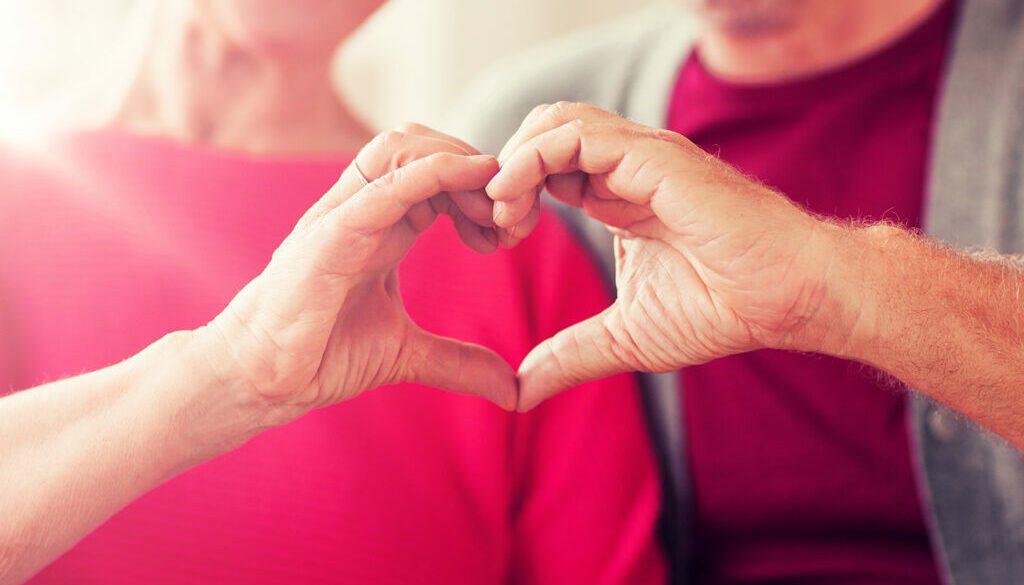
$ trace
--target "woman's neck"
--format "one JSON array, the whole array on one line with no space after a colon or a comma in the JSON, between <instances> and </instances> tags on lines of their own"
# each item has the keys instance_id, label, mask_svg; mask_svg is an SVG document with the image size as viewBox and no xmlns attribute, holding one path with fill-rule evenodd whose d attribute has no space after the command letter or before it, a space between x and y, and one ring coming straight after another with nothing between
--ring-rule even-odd
<instances>
[{"instance_id":1,"label":"woman's neck","mask_svg":"<svg viewBox=\"0 0 1024 585\"><path fill-rule=\"evenodd\" d=\"M140 133L153 134L218 148L268 154L277 153L350 152L358 150L370 137L370 132L342 103L331 82L332 54L276 59L249 51L232 43L224 34L190 14L180 13L167 18L150 44L142 67L114 121L115 126Z\"/></svg>"}]
</instances>

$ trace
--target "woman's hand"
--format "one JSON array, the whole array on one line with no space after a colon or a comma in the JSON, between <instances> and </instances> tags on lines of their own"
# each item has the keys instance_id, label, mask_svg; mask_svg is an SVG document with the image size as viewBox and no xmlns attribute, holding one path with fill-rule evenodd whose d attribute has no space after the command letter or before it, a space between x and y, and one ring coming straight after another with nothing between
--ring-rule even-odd
<instances>
[{"instance_id":1,"label":"woman's hand","mask_svg":"<svg viewBox=\"0 0 1024 585\"><path fill-rule=\"evenodd\" d=\"M516 374L497 354L480 347L432 335L416 326L404 310L395 269L414 241L441 213L450 215L465 244L483 253L495 250L497 239L491 223L492 203L481 190L497 171L496 159L480 155L461 142L417 125L379 136L363 150L330 191L306 213L263 271L209 325L194 331L172 333L127 360L104 369L0 398L0 583L20 583L141 494L198 463L239 446L262 429L294 419L310 409L348 399L371 387L403 381L413 381L483 396L508 409L516 406ZM372 181L367 185L357 168Z\"/></svg>"},{"instance_id":2,"label":"woman's hand","mask_svg":"<svg viewBox=\"0 0 1024 585\"><path fill-rule=\"evenodd\" d=\"M808 330L808 318L822 306L822 280L828 260L820 237L826 226L776 193L752 181L675 133L649 128L589 105L559 104L536 108L499 156L502 168L486 189L496 202L494 218L507 242L515 243L535 226L538 194L545 187L555 198L583 210L615 233L617 301L603 313L564 331L535 348L521 365L519 410L525 410L558 391L585 381L625 371L663 372L762 347L799 347L821 331Z\"/></svg>"},{"instance_id":3,"label":"woman's hand","mask_svg":"<svg viewBox=\"0 0 1024 585\"><path fill-rule=\"evenodd\" d=\"M280 424L315 408L349 399L372 387L409 381L482 396L509 410L516 405L516 375L507 363L489 349L431 334L419 328L406 313L399 290L396 268L419 234L429 227L439 214L450 215L464 243L483 253L495 251L498 241L491 221L492 203L481 190L497 171L497 160L480 154L455 139L420 126L413 125L380 135L363 149L331 190L305 214L260 276L247 285L218 317L196 334L206 346L209 364L218 378L251 394L271 409L265 424Z\"/></svg>"}]
</instances>

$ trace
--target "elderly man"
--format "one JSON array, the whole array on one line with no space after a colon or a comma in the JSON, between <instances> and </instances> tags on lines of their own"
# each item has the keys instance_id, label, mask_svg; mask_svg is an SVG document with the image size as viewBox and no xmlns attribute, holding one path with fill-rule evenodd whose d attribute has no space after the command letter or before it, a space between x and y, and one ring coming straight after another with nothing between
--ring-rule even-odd
<instances>
[{"instance_id":1,"label":"elderly man","mask_svg":"<svg viewBox=\"0 0 1024 585\"><path fill-rule=\"evenodd\" d=\"M659 11L540 50L503 70L469 97L480 110L461 113L468 140L496 153L535 104L566 100L590 102L648 125L630 122L593 107L563 104L535 110L501 152L502 169L488 188L507 244L526 236L536 219L536 192L546 185L616 276L619 299L609 310L539 346L520 369L520 409L576 381L628 369L676 373L648 378L673 499L667 514L679 579L707 583L1024 583L1024 459L1001 440L960 422L944 402L1022 446L1020 290L1024 277L1009 257L972 258L914 234L918 228L955 246L1019 252L1024 245L1022 164L1024 82L1024 9L1015 0L690 0L691 19ZM706 155L706 151L787 195L794 204ZM922 393L899 393L889 373ZM585 214L610 226L617 240Z\"/></svg>"}]
</instances>

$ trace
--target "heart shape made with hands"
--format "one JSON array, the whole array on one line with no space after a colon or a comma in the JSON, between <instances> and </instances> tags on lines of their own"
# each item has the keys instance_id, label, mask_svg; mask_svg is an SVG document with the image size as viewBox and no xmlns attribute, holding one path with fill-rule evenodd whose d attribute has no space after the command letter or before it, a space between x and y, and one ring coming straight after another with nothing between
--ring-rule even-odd
<instances>
[{"instance_id":1,"label":"heart shape made with hands","mask_svg":"<svg viewBox=\"0 0 1024 585\"><path fill-rule=\"evenodd\" d=\"M346 337L363 337L343 344L358 351L370 346L377 355L397 346L401 350L383 361L394 363L388 374L347 384L361 389L405 380L485 397L506 409L525 412L556 393L578 383L631 369L618 362L595 368L591 359L584 370L566 370L564 361L565 349L558 344L579 328L579 324L539 344L523 362L517 375L493 350L424 332L411 321L402 306L395 269L418 235L440 214L448 215L464 244L479 253L491 253L501 246L514 247L534 230L540 218L540 193L547 183L579 178L584 172L574 169L548 169L540 158L528 159L532 147L523 129L509 141L509 151L499 159L482 157L467 143L422 126L410 125L379 136L364 149L340 179L333 205L345 213L354 234L374 234L372 252L358 265L346 270L378 294L363 298L359 312L352 312L345 320ZM392 315L395 323L383 334L364 335L357 332L380 330L381 315ZM340 246L349 249L361 247L350 240Z\"/></svg>"},{"instance_id":2,"label":"heart shape made with hands","mask_svg":"<svg viewBox=\"0 0 1024 585\"><path fill-rule=\"evenodd\" d=\"M763 347L809 350L795 333L820 302L821 283L806 275L823 274L819 255L806 253L823 247L816 220L780 194L755 183L676 133L650 128L589 105L557 104L534 109L497 158L484 156L459 140L418 125L375 138L342 177L341 202L332 204L344 215L345 237L329 249L365 249L355 265L338 268L360 287L377 295L363 296L362 315L392 314L391 328L374 337L359 332L380 325L347 313L343 338L364 335L359 341L379 351L398 348L383 374L353 384L359 389L400 381L412 381L487 397L504 408L526 411L568 387L626 371L664 372ZM543 190L605 225L614 236L617 295L607 310L563 330L534 347L516 373L491 350L426 333L412 323L401 304L395 268L419 234L440 214L450 215L463 242L478 252L492 252L501 244L511 248L532 232L540 217L540 195ZM360 168L370 173L360 190L353 182Z\"/></svg>"},{"instance_id":3,"label":"heart shape made with hands","mask_svg":"<svg viewBox=\"0 0 1024 585\"><path fill-rule=\"evenodd\" d=\"M540 343L524 360L517 373L491 349L423 332L406 314L397 285L397 266L416 238L441 214L448 215L464 244L479 253L489 253L501 246L514 247L534 230L540 218L540 193L546 186L558 197L593 215L595 204L583 204L593 169L579 166L581 145L574 127L565 128L542 116L531 115L498 159L482 156L465 142L416 124L380 135L365 148L341 177L326 205L343 213L348 227L346 239L330 248L366 251L346 256L353 266L335 267L368 292L349 303L353 308L341 312L337 345L349 348L340 372L363 371L372 354L387 367L360 381L340 380L343 387L362 389L406 380L487 398L503 408L525 412L556 393L580 383L625 371L671 367L665 364L650 364L618 355L604 320L617 302L605 313L571 327ZM619 212L624 210L630 222L644 213L617 195L605 193L596 207L612 206L603 216L613 228L623 225ZM328 376L325 385L336 386L339 374ZM594 174L599 184L610 169ZM625 244L619 242L620 256L625 257ZM652 282L656 286L672 287L673 283Z\"/></svg>"},{"instance_id":4,"label":"heart shape made with hands","mask_svg":"<svg viewBox=\"0 0 1024 585\"><path fill-rule=\"evenodd\" d=\"M511 366L491 349L426 332L412 320L405 309L398 283L398 266L418 237L441 214L450 216L461 239L473 250L485 253L497 250L498 240L492 220L493 203L482 190L499 170L495 157L480 155L462 142L419 125L381 134L363 148L333 186L303 216L275 252L266 268L234 297L226 309L201 330L201 339L208 340L207 361L215 365L217 378L234 382L270 406L264 426L282 424L316 408L348 400L371 388L409 381L483 397L507 409L515 409L518 399L517 379Z\"/></svg>"},{"instance_id":5,"label":"heart shape made with hands","mask_svg":"<svg viewBox=\"0 0 1024 585\"><path fill-rule=\"evenodd\" d=\"M480 253L494 252L501 244L511 248L531 232L540 218L539 193L546 183L574 176L528 162L530 147L504 161L481 154L463 141L415 124L379 135L363 148L335 185L304 216L273 257L265 272L242 291L214 324L228 342L229 361L242 361L241 372L257 372L247 381L271 403L288 405L282 418L291 418L311 408L347 400L370 388L402 382L413 382L484 397L507 409L525 411L564 388L630 368L622 365L569 371L557 341L578 329L572 328L537 346L524 361L518 374L497 354L489 348L431 334L415 324L406 312L398 286L397 267L420 234L440 215L448 215L464 244ZM522 129L509 143L524 142Z\"/></svg>"}]
</instances>

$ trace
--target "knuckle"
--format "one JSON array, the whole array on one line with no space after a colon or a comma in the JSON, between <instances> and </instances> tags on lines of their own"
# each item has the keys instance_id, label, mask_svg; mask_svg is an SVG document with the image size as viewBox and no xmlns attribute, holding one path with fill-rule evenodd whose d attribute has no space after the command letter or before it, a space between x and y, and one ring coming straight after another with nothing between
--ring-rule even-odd
<instances>
[{"instance_id":1,"label":"knuckle","mask_svg":"<svg viewBox=\"0 0 1024 585\"><path fill-rule=\"evenodd\" d=\"M576 106L576 110L581 113L589 114L606 117L617 118L621 117L619 114L609 111L590 103L578 103Z\"/></svg>"},{"instance_id":2,"label":"knuckle","mask_svg":"<svg viewBox=\"0 0 1024 585\"><path fill-rule=\"evenodd\" d=\"M380 141L377 149L383 154L388 155L392 155L397 152L400 151L406 140L406 133L396 129L385 131L380 136Z\"/></svg>"},{"instance_id":3,"label":"knuckle","mask_svg":"<svg viewBox=\"0 0 1024 585\"><path fill-rule=\"evenodd\" d=\"M540 104L534 107L527 116L527 119L534 119L544 114L551 106L551 104L543 103L545 104Z\"/></svg>"},{"instance_id":4,"label":"knuckle","mask_svg":"<svg viewBox=\"0 0 1024 585\"><path fill-rule=\"evenodd\" d=\"M547 116L555 118L562 118L571 116L577 105L575 103L567 101L559 101L550 106L546 113Z\"/></svg>"},{"instance_id":5,"label":"knuckle","mask_svg":"<svg viewBox=\"0 0 1024 585\"><path fill-rule=\"evenodd\" d=\"M368 154L377 158L389 155L399 148L406 137L406 133L399 130L387 130L376 135L364 151L368 151Z\"/></svg>"},{"instance_id":6,"label":"knuckle","mask_svg":"<svg viewBox=\"0 0 1024 585\"><path fill-rule=\"evenodd\" d=\"M402 179L402 169L395 169L382 175L369 184L364 190L366 197L372 200L378 198L385 196L386 194L395 190L396 186Z\"/></svg>"},{"instance_id":7,"label":"knuckle","mask_svg":"<svg viewBox=\"0 0 1024 585\"><path fill-rule=\"evenodd\" d=\"M396 184L400 183L407 170L403 168L396 168L377 179L371 186L375 188L373 192L375 194L381 191L388 190L394 188Z\"/></svg>"},{"instance_id":8,"label":"knuckle","mask_svg":"<svg viewBox=\"0 0 1024 585\"><path fill-rule=\"evenodd\" d=\"M381 145L384 139L384 133L379 133L372 138L361 150L361 152L365 152L374 150L380 148Z\"/></svg>"},{"instance_id":9,"label":"knuckle","mask_svg":"<svg viewBox=\"0 0 1024 585\"><path fill-rule=\"evenodd\" d=\"M651 132L651 136L659 141L668 142L675 144L680 144L682 136L674 132L664 129L654 128Z\"/></svg>"},{"instance_id":10,"label":"knuckle","mask_svg":"<svg viewBox=\"0 0 1024 585\"><path fill-rule=\"evenodd\" d=\"M397 143L400 143L405 139L406 133L400 129L392 129L384 132L380 135L382 139L382 144L387 145L393 145Z\"/></svg>"},{"instance_id":11,"label":"knuckle","mask_svg":"<svg viewBox=\"0 0 1024 585\"><path fill-rule=\"evenodd\" d=\"M406 134L423 134L429 132L429 129L424 125L414 122L406 122L397 127L396 131Z\"/></svg>"},{"instance_id":12,"label":"knuckle","mask_svg":"<svg viewBox=\"0 0 1024 585\"><path fill-rule=\"evenodd\" d=\"M388 130L377 135L362 149L357 157L363 170L367 175L367 179L372 180L385 173L394 166L395 154L401 150L406 134L398 130Z\"/></svg>"},{"instance_id":13,"label":"knuckle","mask_svg":"<svg viewBox=\"0 0 1024 585\"><path fill-rule=\"evenodd\" d=\"M401 143L404 133L398 130L388 130L376 135L367 146L364 150L372 154L377 154L383 152L387 152L394 148L395 145Z\"/></svg>"},{"instance_id":14,"label":"knuckle","mask_svg":"<svg viewBox=\"0 0 1024 585\"><path fill-rule=\"evenodd\" d=\"M418 158L415 147L415 141L411 140L413 135L400 129L390 130L385 152L387 158L387 170L397 169L410 163Z\"/></svg>"},{"instance_id":15,"label":"knuckle","mask_svg":"<svg viewBox=\"0 0 1024 585\"><path fill-rule=\"evenodd\" d=\"M450 165L456 161L459 157L453 153L445 152L435 152L428 155L422 159L422 164L435 169Z\"/></svg>"},{"instance_id":16,"label":"knuckle","mask_svg":"<svg viewBox=\"0 0 1024 585\"><path fill-rule=\"evenodd\" d=\"M584 130L585 124L584 120L578 117L570 120L563 125L568 129L575 132L580 133Z\"/></svg>"}]
</instances>

